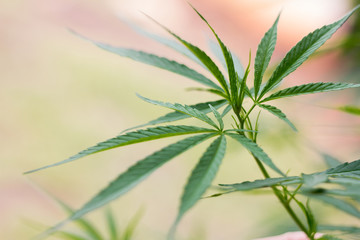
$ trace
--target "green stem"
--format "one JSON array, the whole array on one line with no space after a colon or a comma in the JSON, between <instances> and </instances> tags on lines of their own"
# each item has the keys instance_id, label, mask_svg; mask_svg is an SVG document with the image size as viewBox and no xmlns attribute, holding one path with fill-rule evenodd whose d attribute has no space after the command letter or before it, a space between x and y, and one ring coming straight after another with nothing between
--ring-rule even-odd
<instances>
[{"instance_id":1,"label":"green stem","mask_svg":"<svg viewBox=\"0 0 360 240\"><path fill-rule=\"evenodd\" d=\"M289 202L288 202L280 191L274 186L271 187L271 188L278 199L290 216L299 228L312 240L314 239L311 233L307 229L298 217L291 207ZM265 178L270 178L269 174L262 163L257 157L252 154L252 155L256 162L260 170ZM245 118L241 118L240 113L239 111L234 111L240 123L241 127L242 130L243 126L244 119L246 119L251 111L254 109L255 105L256 104L254 104L245 115ZM241 134L245 134L243 133L238 133ZM234 107L232 108L235 110Z\"/></svg>"},{"instance_id":2,"label":"green stem","mask_svg":"<svg viewBox=\"0 0 360 240\"><path fill-rule=\"evenodd\" d=\"M274 193L288 213L300 229L311 239L313 239L313 238L307 229L298 217L291 207L289 203L283 196L281 192L274 186L271 187ZM266 170L264 166L260 160L252 154L252 155L260 169L265 178L270 178L270 176Z\"/></svg>"},{"instance_id":3,"label":"green stem","mask_svg":"<svg viewBox=\"0 0 360 240\"><path fill-rule=\"evenodd\" d=\"M252 106L248 111L244 117L244 120L246 120L251 112L253 112L251 111L255 108L256 104L253 104Z\"/></svg>"}]
</instances>

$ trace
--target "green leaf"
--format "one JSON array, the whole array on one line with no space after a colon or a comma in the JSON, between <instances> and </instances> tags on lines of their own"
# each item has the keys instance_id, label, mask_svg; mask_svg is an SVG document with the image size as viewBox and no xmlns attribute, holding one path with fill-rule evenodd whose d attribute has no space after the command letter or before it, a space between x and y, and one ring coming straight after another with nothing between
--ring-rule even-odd
<instances>
[{"instance_id":1,"label":"green leaf","mask_svg":"<svg viewBox=\"0 0 360 240\"><path fill-rule=\"evenodd\" d=\"M75 221L75 222L78 227L83 230L84 233L93 240L102 240L103 238L100 233L96 228L91 222L84 218L80 218ZM75 211L68 205L64 202L62 201L58 198L46 192L49 196L55 200L66 212L70 215L74 214ZM58 233L69 239L77 239L79 236L66 232L63 231Z\"/></svg>"},{"instance_id":2,"label":"green leaf","mask_svg":"<svg viewBox=\"0 0 360 240\"><path fill-rule=\"evenodd\" d=\"M185 126L180 125L176 126L161 126L127 133L107 140L99 143L76 154L65 160L49 165L33 170L24 173L26 174L67 163L92 154L123 146L154 140L169 137L182 135L189 134L207 132L213 132L214 130L202 128L191 126Z\"/></svg>"},{"instance_id":3,"label":"green leaf","mask_svg":"<svg viewBox=\"0 0 360 240\"><path fill-rule=\"evenodd\" d=\"M308 196L318 200L323 201L323 202L333 206L338 209L349 214L358 218L360 218L360 212L358 209L348 202L344 201L344 200L328 196L323 195L311 194L305 194Z\"/></svg>"},{"instance_id":4,"label":"green leaf","mask_svg":"<svg viewBox=\"0 0 360 240\"><path fill-rule=\"evenodd\" d=\"M328 194L334 195L347 197L354 198L355 200L360 198L360 187L358 186L357 188L351 189L327 189L326 188L325 193ZM356 181L360 182L359 180Z\"/></svg>"},{"instance_id":5,"label":"green leaf","mask_svg":"<svg viewBox=\"0 0 360 240\"><path fill-rule=\"evenodd\" d=\"M72 233L64 231L60 231L56 232L56 234L57 235L64 239L69 240L89 240L88 238Z\"/></svg>"},{"instance_id":6,"label":"green leaf","mask_svg":"<svg viewBox=\"0 0 360 240\"><path fill-rule=\"evenodd\" d=\"M359 177L354 177L350 175L350 176L337 177L335 178L329 179L329 182L332 183L343 185L343 186L348 187L357 186L357 188L360 188L360 184Z\"/></svg>"},{"instance_id":7,"label":"green leaf","mask_svg":"<svg viewBox=\"0 0 360 240\"><path fill-rule=\"evenodd\" d=\"M186 105L182 105L177 103L173 104L170 103L153 100L138 95L138 97L147 102L152 104L164 107L181 112L190 116L198 119L216 128L217 129L219 129L219 127L205 114L196 109Z\"/></svg>"},{"instance_id":8,"label":"green leaf","mask_svg":"<svg viewBox=\"0 0 360 240\"><path fill-rule=\"evenodd\" d=\"M221 63L227 71L228 71L225 59L224 59L221 47L216 42L209 38L208 40L208 44L210 48L210 49L216 57ZM230 50L229 50L233 59L235 70L238 74L239 76L243 76L244 74L244 69L239 59L235 53Z\"/></svg>"},{"instance_id":9,"label":"green leaf","mask_svg":"<svg viewBox=\"0 0 360 240\"><path fill-rule=\"evenodd\" d=\"M256 98L259 92L262 82L263 76L269 64L272 55L275 48L277 37L277 26L280 15L279 15L272 26L266 33L262 39L258 47L255 59L254 85L254 89L255 97Z\"/></svg>"},{"instance_id":10,"label":"green leaf","mask_svg":"<svg viewBox=\"0 0 360 240\"><path fill-rule=\"evenodd\" d=\"M121 174L103 190L101 191L81 208L74 213L71 217L44 232L42 235L47 236L56 231L70 221L78 219L90 212L107 204L125 194L157 169L170 160L194 146L207 139L216 135L214 134L204 134L187 138L170 145L154 153L139 161L125 172Z\"/></svg>"},{"instance_id":11,"label":"green leaf","mask_svg":"<svg viewBox=\"0 0 360 240\"><path fill-rule=\"evenodd\" d=\"M232 110L232 106L231 105L227 105L222 114L221 115L222 118L227 115L227 113L231 111Z\"/></svg>"},{"instance_id":12,"label":"green leaf","mask_svg":"<svg viewBox=\"0 0 360 240\"><path fill-rule=\"evenodd\" d=\"M316 221L315 217L311 208L310 207L310 203L309 198L306 203L306 209L304 209L308 224L310 232L314 233L314 235L317 231L317 225L318 225ZM300 203L299 201L296 202Z\"/></svg>"},{"instance_id":13,"label":"green leaf","mask_svg":"<svg viewBox=\"0 0 360 240\"><path fill-rule=\"evenodd\" d=\"M169 33L177 39L185 46L202 62L218 81L227 95L229 95L229 93L226 81L223 75L217 66L213 61L206 53L196 46L195 46L188 42L180 38L179 36L172 32L167 28L149 16L145 15L150 19L163 28Z\"/></svg>"},{"instance_id":14,"label":"green leaf","mask_svg":"<svg viewBox=\"0 0 360 240\"><path fill-rule=\"evenodd\" d=\"M219 122L220 128L220 130L223 130L224 126L224 122L223 122L221 114L212 106L209 104L209 106L218 122Z\"/></svg>"},{"instance_id":15,"label":"green leaf","mask_svg":"<svg viewBox=\"0 0 360 240\"><path fill-rule=\"evenodd\" d=\"M228 96L221 90L209 88L188 88L185 90L192 91L199 91L212 93L222 97L223 98L229 101L230 101Z\"/></svg>"},{"instance_id":16,"label":"green leaf","mask_svg":"<svg viewBox=\"0 0 360 240\"><path fill-rule=\"evenodd\" d=\"M141 51L137 51L132 49L119 47L115 47L110 45L88 39L76 33L74 33L84 39L89 41L99 47L107 51L114 53L123 57L127 57L133 60L164 69L168 71L173 72L191 79L209 87L215 88L221 90L219 86L209 79L201 74L183 64L177 62L172 60L149 53Z\"/></svg>"},{"instance_id":17,"label":"green leaf","mask_svg":"<svg viewBox=\"0 0 360 240\"><path fill-rule=\"evenodd\" d=\"M273 106L269 105L261 104L256 104L260 107L268 111L279 118L285 122L295 131L297 131L296 127L289 121L284 113L279 109Z\"/></svg>"},{"instance_id":18,"label":"green leaf","mask_svg":"<svg viewBox=\"0 0 360 240\"><path fill-rule=\"evenodd\" d=\"M321 28L316 30L305 37L290 50L275 70L262 91L259 98L260 99L269 91L278 85L288 75L297 69L305 60L328 40L345 22L352 14L355 11L360 7L360 4L338 21L332 24L324 26Z\"/></svg>"},{"instance_id":19,"label":"green leaf","mask_svg":"<svg viewBox=\"0 0 360 240\"><path fill-rule=\"evenodd\" d=\"M344 177L357 175L359 178L360 174L360 160L358 160L348 163L344 163L336 167L329 169L325 171L328 175L340 177Z\"/></svg>"},{"instance_id":20,"label":"green leaf","mask_svg":"<svg viewBox=\"0 0 360 240\"><path fill-rule=\"evenodd\" d=\"M339 231L344 232L349 234L360 233L360 229L359 227L351 226L342 226L324 225L319 225L318 228L319 231Z\"/></svg>"},{"instance_id":21,"label":"green leaf","mask_svg":"<svg viewBox=\"0 0 360 240\"><path fill-rule=\"evenodd\" d=\"M221 49L226 63L226 67L228 71L228 74L230 83L230 87L232 99L233 100L237 99L239 82L238 79L236 71L235 73L235 68L233 59L231 53L224 44L218 36L215 31L203 16L193 7L192 7L194 10L200 17L208 26L211 30L216 38Z\"/></svg>"},{"instance_id":22,"label":"green leaf","mask_svg":"<svg viewBox=\"0 0 360 240\"><path fill-rule=\"evenodd\" d=\"M283 176L285 176L283 172L275 165L267 154L254 142L242 135L231 133L227 133L225 134L233 138L246 148L249 151L257 158L268 166L276 172Z\"/></svg>"},{"instance_id":23,"label":"green leaf","mask_svg":"<svg viewBox=\"0 0 360 240\"><path fill-rule=\"evenodd\" d=\"M140 125L127 129L122 132L124 132L137 128L146 126L151 125L155 125L157 124L171 122L184 119L191 117L190 115L182 113L183 112L174 111L149 122L145 124ZM215 101L212 101L203 103L199 103L194 105L190 105L191 108L194 108L205 114L211 112L211 109L208 107L210 103L214 108L218 109L226 104L228 102L225 100L219 100Z\"/></svg>"},{"instance_id":24,"label":"green leaf","mask_svg":"<svg viewBox=\"0 0 360 240\"><path fill-rule=\"evenodd\" d=\"M258 132L254 130L240 129L228 129L224 131L224 133L233 132L237 132L237 133L241 132L245 132L256 133Z\"/></svg>"},{"instance_id":25,"label":"green leaf","mask_svg":"<svg viewBox=\"0 0 360 240\"><path fill-rule=\"evenodd\" d=\"M220 186L233 189L235 191L246 191L260 188L271 187L277 185L284 185L282 186L293 184L298 184L302 182L301 178L299 177L283 177L279 178L273 178L261 179L253 181L246 181L241 183L229 184L219 184Z\"/></svg>"},{"instance_id":26,"label":"green leaf","mask_svg":"<svg viewBox=\"0 0 360 240\"><path fill-rule=\"evenodd\" d=\"M320 82L318 83L313 83L296 86L288 88L285 89L277 92L262 100L261 103L264 102L276 99L301 95L308 94L312 94L316 93L333 91L346 89L351 88L360 87L360 84L340 83L329 83Z\"/></svg>"},{"instance_id":27,"label":"green leaf","mask_svg":"<svg viewBox=\"0 0 360 240\"><path fill-rule=\"evenodd\" d=\"M200 199L210 185L214 178L218 170L225 153L226 147L226 138L222 134L210 145L203 155L193 171L187 183L182 196L179 210L178 215L171 229L170 236L172 236L175 232L176 227L185 213Z\"/></svg>"},{"instance_id":28,"label":"green leaf","mask_svg":"<svg viewBox=\"0 0 360 240\"><path fill-rule=\"evenodd\" d=\"M320 236L322 237L316 239L320 240L344 240L342 239L334 236L328 235L323 235L325 236Z\"/></svg>"},{"instance_id":29,"label":"green leaf","mask_svg":"<svg viewBox=\"0 0 360 240\"><path fill-rule=\"evenodd\" d=\"M151 33L146 30L122 17L119 18L124 22L136 32L144 36L154 40L170 48L171 48L187 57L202 66L205 67L186 47L171 39L155 34Z\"/></svg>"},{"instance_id":30,"label":"green leaf","mask_svg":"<svg viewBox=\"0 0 360 240\"><path fill-rule=\"evenodd\" d=\"M324 172L320 172L322 173L308 174L302 174L303 181L306 186L309 187L313 187L317 185L328 181L328 175Z\"/></svg>"},{"instance_id":31,"label":"green leaf","mask_svg":"<svg viewBox=\"0 0 360 240\"><path fill-rule=\"evenodd\" d=\"M109 232L110 240L118 240L119 237L117 229L118 228L116 222L115 218L111 209L109 208L108 207L105 213L106 215L106 220L107 224L106 224L108 228Z\"/></svg>"},{"instance_id":32,"label":"green leaf","mask_svg":"<svg viewBox=\"0 0 360 240\"><path fill-rule=\"evenodd\" d=\"M359 106L355 106L347 105L346 106L342 106L337 108L337 109L346 113L352 114L355 115L360 115L360 108Z\"/></svg>"},{"instance_id":33,"label":"green leaf","mask_svg":"<svg viewBox=\"0 0 360 240\"><path fill-rule=\"evenodd\" d=\"M332 156L325 153L323 153L321 154L328 167L332 168L335 167L336 167L343 163L342 162Z\"/></svg>"}]
</instances>

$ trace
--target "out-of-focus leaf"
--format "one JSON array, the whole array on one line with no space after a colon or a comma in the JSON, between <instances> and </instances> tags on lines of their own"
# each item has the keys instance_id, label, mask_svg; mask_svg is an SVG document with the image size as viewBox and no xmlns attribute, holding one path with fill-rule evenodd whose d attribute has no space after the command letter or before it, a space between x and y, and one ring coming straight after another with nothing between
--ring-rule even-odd
<instances>
[{"instance_id":1,"label":"out-of-focus leaf","mask_svg":"<svg viewBox=\"0 0 360 240\"><path fill-rule=\"evenodd\" d=\"M328 167L333 168L341 164L343 163L339 161L339 160L332 156L324 153L321 154Z\"/></svg>"},{"instance_id":2,"label":"out-of-focus leaf","mask_svg":"<svg viewBox=\"0 0 360 240\"><path fill-rule=\"evenodd\" d=\"M326 170L326 173L330 175L345 177L352 176L356 175L356 176L360 177L360 160L356 160L356 161L344 163L336 167Z\"/></svg>"},{"instance_id":3,"label":"out-of-focus leaf","mask_svg":"<svg viewBox=\"0 0 360 240\"><path fill-rule=\"evenodd\" d=\"M310 174L302 174L303 181L306 186L309 187L313 187L317 185L322 183L327 182L328 178L327 174L324 172L320 172L322 173Z\"/></svg>"},{"instance_id":4,"label":"out-of-focus leaf","mask_svg":"<svg viewBox=\"0 0 360 240\"><path fill-rule=\"evenodd\" d=\"M106 223L109 233L110 240L119 240L118 228L116 221L116 220L112 211L109 207L106 211L106 219L107 225Z\"/></svg>"},{"instance_id":5,"label":"out-of-focus leaf","mask_svg":"<svg viewBox=\"0 0 360 240\"><path fill-rule=\"evenodd\" d=\"M168 47L173 49L178 52L184 55L195 62L204 67L205 67L186 47L171 39L152 33L151 33L146 30L122 17L119 18L135 31L140 34L144 36L152 39Z\"/></svg>"},{"instance_id":6,"label":"out-of-focus leaf","mask_svg":"<svg viewBox=\"0 0 360 240\"><path fill-rule=\"evenodd\" d=\"M124 232L124 233L120 240L131 240L133 235L134 235L135 228L136 228L143 214L143 210L141 208L130 221Z\"/></svg>"},{"instance_id":7,"label":"out-of-focus leaf","mask_svg":"<svg viewBox=\"0 0 360 240\"><path fill-rule=\"evenodd\" d=\"M360 211L354 206L350 203L344 200L337 198L331 197L326 195L312 194L305 194L308 196L321 201L327 204L331 205L336 208L340 210L358 218L360 218Z\"/></svg>"},{"instance_id":8,"label":"out-of-focus leaf","mask_svg":"<svg viewBox=\"0 0 360 240\"><path fill-rule=\"evenodd\" d=\"M360 115L360 108L359 106L355 106L347 105L346 106L342 106L337 108L337 109L350 114L356 115Z\"/></svg>"}]
</instances>

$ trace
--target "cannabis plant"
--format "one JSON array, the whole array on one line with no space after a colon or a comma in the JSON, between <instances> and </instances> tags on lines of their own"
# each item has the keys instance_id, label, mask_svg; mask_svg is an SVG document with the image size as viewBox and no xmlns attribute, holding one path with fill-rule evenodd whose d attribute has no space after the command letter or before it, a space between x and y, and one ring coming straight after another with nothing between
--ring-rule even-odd
<instances>
[{"instance_id":1,"label":"cannabis plant","mask_svg":"<svg viewBox=\"0 0 360 240\"><path fill-rule=\"evenodd\" d=\"M183 135L192 135L167 146L140 160L120 175L67 219L49 230L46 234L55 231L67 222L81 218L86 214L113 201L126 193L163 165L177 156L202 142L212 140L191 173L182 194L179 209L168 235L169 240L175 236L176 229L182 218L204 195L205 191L210 187L225 154L229 137L234 140L249 152L263 176L263 179L232 184L219 184L223 191L213 196L219 196L230 192L243 191L262 188L269 188L301 231L305 233L309 239L314 239L319 229L326 230L354 231L359 229L353 228L331 226L319 228L315 217L310 207L309 201L300 200L299 195L319 200L331 205L355 217L360 218L360 212L355 205L360 203L360 160L341 164L340 162L323 171L299 176L288 176L264 151L258 144L258 137L261 132L259 124L261 118L259 109L267 111L286 123L296 132L296 127L281 110L271 104L274 100L307 94L311 94L360 87L360 84L333 82L315 82L278 90L280 84L330 38L360 6L360 4L338 21L315 30L306 36L291 49L275 68L270 77L264 82L264 77L276 44L279 15L261 40L256 53L253 80L250 82L250 59L245 71L240 67L236 57L225 45L204 17L195 8L194 10L210 29L214 35L224 68L227 72L226 76L215 63L204 51L183 39L150 17L149 18L164 29L178 41L174 41L143 31L147 35L164 44L173 48L188 57L211 73L212 78L207 77L191 68L175 61L149 53L121 47L116 47L89 40L101 48L119 55L125 57L179 74L202 84L204 88L195 89L219 96L218 100L187 105L154 100L138 95L141 99L148 103L173 110L169 113L145 124L126 130L120 135L92 146L65 160L26 173L28 173L70 162L89 155L115 148L143 142ZM187 118L194 118L206 124L206 127L183 125L165 125L150 127L148 126L172 122ZM223 117L231 113L232 121L231 126L225 126ZM294 210L295 205L301 209L300 213ZM144 128L139 130L134 128Z\"/></svg>"}]
</instances>

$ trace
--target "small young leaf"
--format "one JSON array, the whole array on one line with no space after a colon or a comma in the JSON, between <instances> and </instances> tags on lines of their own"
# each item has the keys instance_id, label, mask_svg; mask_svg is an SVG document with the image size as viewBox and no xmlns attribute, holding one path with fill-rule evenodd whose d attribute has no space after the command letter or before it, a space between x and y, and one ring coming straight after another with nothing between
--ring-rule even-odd
<instances>
[{"instance_id":1,"label":"small young leaf","mask_svg":"<svg viewBox=\"0 0 360 240\"><path fill-rule=\"evenodd\" d=\"M262 82L263 76L269 64L272 55L275 48L277 37L277 26L280 15L279 15L272 26L266 33L264 37L262 39L258 47L255 59L254 85L254 89L255 97L256 98L259 92Z\"/></svg>"},{"instance_id":2,"label":"small young leaf","mask_svg":"<svg viewBox=\"0 0 360 240\"><path fill-rule=\"evenodd\" d=\"M178 215L174 223L170 232L170 237L175 233L176 227L185 213L200 199L210 185L214 178L217 172L223 158L225 154L226 146L226 138L222 134L209 146L192 172L190 177L187 183L182 196L179 210Z\"/></svg>"},{"instance_id":3,"label":"small young leaf","mask_svg":"<svg viewBox=\"0 0 360 240\"><path fill-rule=\"evenodd\" d=\"M257 158L264 163L274 170L276 172L283 176L285 176L285 174L275 165L267 154L254 142L242 135L231 133L227 133L225 134L233 138L246 148L249 151Z\"/></svg>"},{"instance_id":4,"label":"small young leaf","mask_svg":"<svg viewBox=\"0 0 360 240\"><path fill-rule=\"evenodd\" d=\"M73 33L84 39L89 41L99 47L107 51L114 53L123 57L127 57L136 61L164 69L168 71L173 72L191 79L196 81L206 86L221 90L219 86L209 79L196 71L190 68L185 65L169 59L152 54L141 51L137 51L132 49L119 47L115 47L110 45L88 39L76 33Z\"/></svg>"},{"instance_id":5,"label":"small young leaf","mask_svg":"<svg viewBox=\"0 0 360 240\"><path fill-rule=\"evenodd\" d=\"M166 123L184 119L191 117L191 116L178 111L174 111L149 122L145 124L140 125L124 130L123 132L146 126L159 124L162 123ZM225 100L219 100L215 101L207 102L203 103L199 103L194 105L190 105L190 107L196 109L205 114L211 112L211 109L208 107L210 103L215 109L218 109L226 104L228 102Z\"/></svg>"},{"instance_id":6,"label":"small young leaf","mask_svg":"<svg viewBox=\"0 0 360 240\"><path fill-rule=\"evenodd\" d=\"M277 108L273 106L269 105L262 104L258 104L258 106L268 111L279 118L284 121L295 131L297 131L296 127L287 119L286 115Z\"/></svg>"},{"instance_id":7,"label":"small young leaf","mask_svg":"<svg viewBox=\"0 0 360 240\"><path fill-rule=\"evenodd\" d=\"M205 114L196 109L186 105L182 105L177 103L173 104L170 103L153 100L138 95L138 97L147 102L152 104L164 107L181 112L190 116L198 119L218 129L218 126Z\"/></svg>"},{"instance_id":8,"label":"small young leaf","mask_svg":"<svg viewBox=\"0 0 360 240\"><path fill-rule=\"evenodd\" d=\"M257 180L250 182L251 181L246 181L241 183L229 184L218 184L223 187L230 188L236 191L244 191L256 189L260 188L271 187L279 184L281 185L298 184L302 182L301 178L299 177L283 177L279 178L270 178Z\"/></svg>"},{"instance_id":9,"label":"small young leaf","mask_svg":"<svg viewBox=\"0 0 360 240\"><path fill-rule=\"evenodd\" d=\"M150 19L160 26L177 39L193 53L208 69L218 81L227 95L229 95L229 93L226 81L223 75L217 66L209 56L203 51L199 48L184 40L179 37L179 36L172 32L167 28L152 18L148 16L149 18Z\"/></svg>"},{"instance_id":10,"label":"small young leaf","mask_svg":"<svg viewBox=\"0 0 360 240\"><path fill-rule=\"evenodd\" d=\"M92 154L123 146L164 138L169 137L183 135L188 134L208 132L213 132L214 130L202 128L191 126L185 126L180 125L176 126L163 126L145 129L127 133L107 140L99 143L76 154L65 160L49 165L33 170L24 173L26 174L67 163Z\"/></svg>"},{"instance_id":11,"label":"small young leaf","mask_svg":"<svg viewBox=\"0 0 360 240\"><path fill-rule=\"evenodd\" d=\"M260 94L259 99L260 99L268 92L279 84L288 75L294 71L313 53L325 43L347 20L360 6L360 4L341 19L334 23L329 25L324 26L321 28L316 30L305 37L290 50L275 70Z\"/></svg>"},{"instance_id":12,"label":"small young leaf","mask_svg":"<svg viewBox=\"0 0 360 240\"><path fill-rule=\"evenodd\" d=\"M105 205L118 198L126 193L150 175L150 174L170 160L194 146L216 135L214 134L204 134L187 138L170 145L154 153L139 161L125 172L121 174L103 190L101 191L81 208L74 213L71 217L44 232L41 236L47 236L53 233L70 221L78 219L85 215L85 214Z\"/></svg>"},{"instance_id":13,"label":"small young leaf","mask_svg":"<svg viewBox=\"0 0 360 240\"><path fill-rule=\"evenodd\" d=\"M212 106L209 104L209 106L218 122L219 122L220 128L220 130L223 130L224 126L224 121L223 123L222 117L218 111Z\"/></svg>"},{"instance_id":14,"label":"small young leaf","mask_svg":"<svg viewBox=\"0 0 360 240\"><path fill-rule=\"evenodd\" d=\"M316 93L333 91L346 89L351 88L360 87L360 84L340 83L326 83L321 82L317 83L312 83L296 86L281 90L277 92L262 100L261 103L272 100L286 97L299 96L297 95L311 94Z\"/></svg>"}]
</instances>

